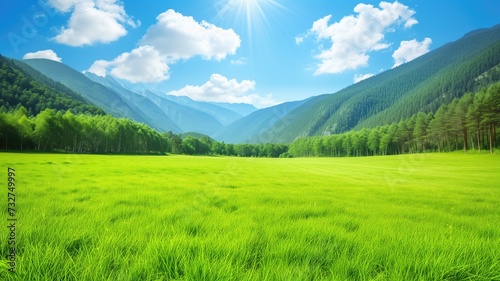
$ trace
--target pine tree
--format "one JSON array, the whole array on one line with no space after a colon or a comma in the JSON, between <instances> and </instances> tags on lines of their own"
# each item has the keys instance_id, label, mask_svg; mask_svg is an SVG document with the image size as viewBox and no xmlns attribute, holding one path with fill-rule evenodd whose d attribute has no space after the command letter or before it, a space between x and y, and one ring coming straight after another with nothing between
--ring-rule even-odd
<instances>
[{"instance_id":1,"label":"pine tree","mask_svg":"<svg viewBox=\"0 0 500 281\"><path fill-rule=\"evenodd\" d=\"M457 128L457 131L461 131L461 132L463 139L463 150L465 154L467 151L467 139L468 135L467 116L468 109L473 100L473 95L469 93L460 98L455 109L453 122Z\"/></svg>"}]
</instances>

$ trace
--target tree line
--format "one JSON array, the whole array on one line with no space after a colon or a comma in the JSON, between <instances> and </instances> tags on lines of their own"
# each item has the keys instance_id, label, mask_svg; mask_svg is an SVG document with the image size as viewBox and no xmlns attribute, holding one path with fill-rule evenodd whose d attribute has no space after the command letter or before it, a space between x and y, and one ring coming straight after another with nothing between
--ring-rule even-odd
<instances>
[{"instance_id":1,"label":"tree line","mask_svg":"<svg viewBox=\"0 0 500 281\"><path fill-rule=\"evenodd\" d=\"M55 151L77 153L147 154L163 154L168 153L194 155L219 155L249 157L287 157L288 145L272 144L226 144L222 142L218 142L208 137L197 138L190 136L184 138L171 132L165 133L160 133L146 125L123 118L117 118L107 115L93 115L83 114L75 115L70 111L58 111L51 109L45 109L35 116L30 116L25 107L19 105L14 109L8 110L4 107L0 109L0 149L10 150Z\"/></svg>"},{"instance_id":2,"label":"tree line","mask_svg":"<svg viewBox=\"0 0 500 281\"><path fill-rule=\"evenodd\" d=\"M423 152L435 152L462 150L488 150L492 154L494 149L500 145L497 129L500 125L500 81L473 94L468 93L459 98L454 98L450 104L442 104L434 114L421 112L398 122L383 126L327 136L300 138L290 145L278 144L228 144L216 141L208 137L198 137L188 136L184 138L171 132L160 133L146 125L123 118L117 118L107 115L73 114L70 110L62 111L47 108L36 115L31 115L25 107L19 105L14 109L8 110L4 107L0 107L0 149L11 150L60 151L75 153L157 154L218 155L250 157L281 157L328 156L332 157L351 156L386 155Z\"/></svg>"},{"instance_id":3,"label":"tree line","mask_svg":"<svg viewBox=\"0 0 500 281\"><path fill-rule=\"evenodd\" d=\"M291 144L289 153L295 157L312 156L330 156L334 157L351 156L386 155L423 152L463 150L465 152L470 149L480 151L488 148L491 154L500 143L497 129L500 124L500 84L498 82L473 94L468 93L459 98L454 98L450 104L442 104L434 114L421 112L403 120L391 124L370 129L364 128L358 131L351 131L346 133L324 136L300 138Z\"/></svg>"}]
</instances>

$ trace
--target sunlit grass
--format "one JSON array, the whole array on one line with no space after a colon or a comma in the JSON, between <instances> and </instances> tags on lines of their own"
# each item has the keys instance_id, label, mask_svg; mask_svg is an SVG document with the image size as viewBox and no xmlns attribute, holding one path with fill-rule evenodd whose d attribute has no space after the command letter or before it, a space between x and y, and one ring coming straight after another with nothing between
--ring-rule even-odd
<instances>
[{"instance_id":1,"label":"sunlit grass","mask_svg":"<svg viewBox=\"0 0 500 281\"><path fill-rule=\"evenodd\" d=\"M0 279L15 280L451 280L500 280L500 158L496 155L425 154L384 157L350 158L258 159L244 158L161 156L115 156L24 154L0 154L5 172L9 166L16 169L18 222L18 271L14 276L1 267ZM2 228L1 253L7 253L7 228Z\"/></svg>"}]
</instances>

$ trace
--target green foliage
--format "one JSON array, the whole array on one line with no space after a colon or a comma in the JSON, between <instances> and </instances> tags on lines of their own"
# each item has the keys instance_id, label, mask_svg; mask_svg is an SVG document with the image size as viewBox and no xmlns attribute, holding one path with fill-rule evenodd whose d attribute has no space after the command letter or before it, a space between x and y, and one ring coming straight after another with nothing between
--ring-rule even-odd
<instances>
[{"instance_id":1,"label":"green foliage","mask_svg":"<svg viewBox=\"0 0 500 281\"><path fill-rule=\"evenodd\" d=\"M0 268L0 280L146 280L408 280L497 280L500 275L500 207L500 155L426 154L401 155L392 157L260 159L230 157L144 156L2 153L0 157L5 166L16 168L19 188L15 190L19 215L17 241L17 273L12 275L7 270L3 256ZM7 229L3 227L0 244L3 254L7 252Z\"/></svg>"},{"instance_id":2,"label":"green foliage","mask_svg":"<svg viewBox=\"0 0 500 281\"><path fill-rule=\"evenodd\" d=\"M76 113L96 114L100 115L105 114L103 110L91 104L81 96L62 85L46 77L39 72L26 65L23 67L17 65L12 61L0 55L0 88L1 86L0 105L7 110L13 109L19 106L22 106L28 109L27 115L35 115L48 108L60 111L66 111L70 109Z\"/></svg>"},{"instance_id":3,"label":"green foliage","mask_svg":"<svg viewBox=\"0 0 500 281\"><path fill-rule=\"evenodd\" d=\"M77 153L121 153L132 154L136 153L159 154L170 153L192 155L220 155L250 157L271 157L276 158L288 151L288 145L272 144L258 144L254 145L246 144L231 145L216 141L207 136L199 134L189 134L184 138L171 132L165 133L160 133L146 125L123 118L119 119L108 115L103 116L73 115L70 110L65 112L46 109L36 116L27 118L27 110L23 107L18 107L15 111L0 112L0 149L13 150L62 151Z\"/></svg>"},{"instance_id":4,"label":"green foliage","mask_svg":"<svg viewBox=\"0 0 500 281\"><path fill-rule=\"evenodd\" d=\"M49 109L44 110L34 117L27 117L25 108L21 107L12 112L0 113L0 148L10 150L66 151L76 153L166 153L168 146L168 140L166 134L161 134L143 124L136 123L127 119L119 119L106 115L73 115L71 111L62 112Z\"/></svg>"}]
</instances>

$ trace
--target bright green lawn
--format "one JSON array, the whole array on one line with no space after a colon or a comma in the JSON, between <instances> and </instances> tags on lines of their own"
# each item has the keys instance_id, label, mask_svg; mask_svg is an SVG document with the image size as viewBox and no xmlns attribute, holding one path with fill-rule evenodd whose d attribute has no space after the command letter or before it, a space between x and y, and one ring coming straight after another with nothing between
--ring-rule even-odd
<instances>
[{"instance_id":1,"label":"bright green lawn","mask_svg":"<svg viewBox=\"0 0 500 281\"><path fill-rule=\"evenodd\" d=\"M167 156L116 156L25 154L0 153L1 180L7 183L7 167L16 168L18 221L17 225L18 263L16 275L10 274L0 265L0 279L15 280L351 280L500 280L500 155L423 154L385 157L273 159ZM0 230L2 257L7 253L8 228ZM7 184L1 202L4 224L7 225Z\"/></svg>"}]
</instances>

